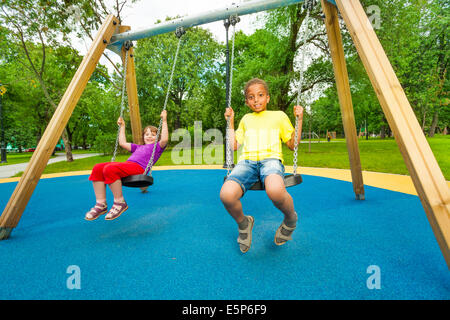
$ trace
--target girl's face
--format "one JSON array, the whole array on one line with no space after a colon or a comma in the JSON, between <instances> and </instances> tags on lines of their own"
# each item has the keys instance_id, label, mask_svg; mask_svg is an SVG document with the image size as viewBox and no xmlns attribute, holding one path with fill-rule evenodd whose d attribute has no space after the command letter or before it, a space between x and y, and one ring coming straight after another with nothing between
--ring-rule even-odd
<instances>
[{"instance_id":1,"label":"girl's face","mask_svg":"<svg viewBox=\"0 0 450 320\"><path fill-rule=\"evenodd\" d=\"M145 131L144 136L144 144L151 144L155 142L156 140L156 135L157 133L149 128Z\"/></svg>"},{"instance_id":2,"label":"girl's face","mask_svg":"<svg viewBox=\"0 0 450 320\"><path fill-rule=\"evenodd\" d=\"M270 96L268 95L266 90L262 84L257 83L250 86L247 91L246 96L246 105L249 106L252 111L257 112L261 112L267 109L267 104L268 104L270 100Z\"/></svg>"}]
</instances>

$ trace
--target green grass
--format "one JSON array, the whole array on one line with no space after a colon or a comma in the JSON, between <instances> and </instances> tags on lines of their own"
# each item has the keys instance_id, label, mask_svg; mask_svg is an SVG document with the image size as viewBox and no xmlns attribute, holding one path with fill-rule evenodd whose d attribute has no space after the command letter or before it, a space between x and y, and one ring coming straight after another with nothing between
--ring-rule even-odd
<instances>
[{"instance_id":1,"label":"green grass","mask_svg":"<svg viewBox=\"0 0 450 320\"><path fill-rule=\"evenodd\" d=\"M362 170L380 172L402 174L409 174L403 160L397 145L394 139L384 139L386 140L373 139L367 140L359 138L358 142L361 160ZM329 143L325 139L318 143L311 143L311 152L308 143L302 143L299 150L298 165L306 167L318 167L350 169L347 150L345 139L336 139ZM64 162L58 162L47 166L44 173L53 173L73 171L90 170L97 163L111 161L111 156L97 156L76 160L71 163ZM428 140L431 148L446 179L450 181L450 136L437 136ZM172 153L173 149L169 148L162 155L156 166L169 165L175 165L172 159ZM286 165L293 165L293 153L284 145L283 150ZM130 155L118 155L115 161L125 161ZM196 164L194 161L194 152L191 150L191 162L181 164ZM221 155L223 148L218 146ZM221 160L219 163L214 163L222 165ZM207 164L203 160L203 164Z\"/></svg>"},{"instance_id":2,"label":"green grass","mask_svg":"<svg viewBox=\"0 0 450 320\"><path fill-rule=\"evenodd\" d=\"M0 163L0 166L7 165L22 163L28 162L30 159L32 155L32 153L30 152L28 153L7 153L7 158L6 156L7 162L8 163Z\"/></svg>"},{"instance_id":3,"label":"green grass","mask_svg":"<svg viewBox=\"0 0 450 320\"><path fill-rule=\"evenodd\" d=\"M8 163L0 163L0 166L9 165L14 164L25 163L29 161L33 154L32 152L26 152L22 153L7 153L7 158L6 156L7 162ZM53 156L50 158L54 158L54 156Z\"/></svg>"}]
</instances>

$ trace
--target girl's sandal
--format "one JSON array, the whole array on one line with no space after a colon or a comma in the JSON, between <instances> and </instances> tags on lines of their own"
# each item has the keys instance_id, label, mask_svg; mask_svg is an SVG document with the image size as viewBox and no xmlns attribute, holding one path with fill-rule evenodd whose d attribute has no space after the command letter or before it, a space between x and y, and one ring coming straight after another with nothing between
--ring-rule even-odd
<instances>
[{"instance_id":1,"label":"girl's sandal","mask_svg":"<svg viewBox=\"0 0 450 320\"><path fill-rule=\"evenodd\" d=\"M250 249L252 240L252 229L254 225L254 218L251 216L246 216L248 219L248 225L246 229L239 229L238 227L239 233L239 237L238 235L237 241L239 244L241 252L245 253ZM240 237L244 235L246 235L246 237Z\"/></svg>"},{"instance_id":2,"label":"girl's sandal","mask_svg":"<svg viewBox=\"0 0 450 320\"><path fill-rule=\"evenodd\" d=\"M117 218L124 212L128 209L127 203L125 202L114 202L113 205L108 213L105 218L105 220L113 220Z\"/></svg>"},{"instance_id":3,"label":"girl's sandal","mask_svg":"<svg viewBox=\"0 0 450 320\"><path fill-rule=\"evenodd\" d=\"M292 234L296 227L288 227L283 221L279 228L277 229L275 234L274 243L279 246L284 245L287 241L292 240Z\"/></svg>"},{"instance_id":4,"label":"girl's sandal","mask_svg":"<svg viewBox=\"0 0 450 320\"><path fill-rule=\"evenodd\" d=\"M96 219L100 216L107 213L107 204L105 203L96 203L94 207L88 212L87 212L85 216L85 220L92 221Z\"/></svg>"}]
</instances>

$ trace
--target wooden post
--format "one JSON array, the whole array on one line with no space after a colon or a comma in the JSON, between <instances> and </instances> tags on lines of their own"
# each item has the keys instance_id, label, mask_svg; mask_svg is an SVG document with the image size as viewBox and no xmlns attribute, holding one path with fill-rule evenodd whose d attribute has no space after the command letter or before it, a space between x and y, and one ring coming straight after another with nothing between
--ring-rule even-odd
<instances>
[{"instance_id":1,"label":"wooden post","mask_svg":"<svg viewBox=\"0 0 450 320\"><path fill-rule=\"evenodd\" d=\"M392 130L413 182L421 201L433 231L449 269L450 265L450 192L444 177L432 152L403 90L387 57L365 13L363 8L358 0L335 0L349 30L357 50L360 56L374 88L385 115Z\"/></svg>"},{"instance_id":2,"label":"wooden post","mask_svg":"<svg viewBox=\"0 0 450 320\"><path fill-rule=\"evenodd\" d=\"M133 47L128 48L128 57L126 79L126 86L127 90L128 100L130 115L131 128L132 132L133 142L137 144L143 144L142 131L142 127L139 108L139 103L138 98L136 76L135 71L134 54ZM130 30L130 26L119 26L119 34ZM122 47L122 60L124 64L125 62L126 51L125 47Z\"/></svg>"},{"instance_id":3,"label":"wooden post","mask_svg":"<svg viewBox=\"0 0 450 320\"><path fill-rule=\"evenodd\" d=\"M16 227L29 200L44 170L57 142L63 131L80 97L102 54L115 31L118 26L118 19L112 15L109 15L98 32L88 52L85 56L60 102L23 174L6 206L0 218L0 240L8 238L12 229Z\"/></svg>"},{"instance_id":4,"label":"wooden post","mask_svg":"<svg viewBox=\"0 0 450 320\"><path fill-rule=\"evenodd\" d=\"M355 193L356 199L361 200L365 198L364 186L359 151L357 137L357 131L355 123L354 113L346 64L340 28L338 19L337 8L325 0L321 0L323 11L325 14L325 23L333 65L341 112L346 140L353 185L353 189Z\"/></svg>"}]
</instances>

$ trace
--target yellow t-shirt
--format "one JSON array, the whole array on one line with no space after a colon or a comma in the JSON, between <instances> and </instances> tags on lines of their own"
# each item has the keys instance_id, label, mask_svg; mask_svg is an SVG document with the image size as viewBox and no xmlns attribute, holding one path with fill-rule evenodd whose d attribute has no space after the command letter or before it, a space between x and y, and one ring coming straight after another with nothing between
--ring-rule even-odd
<instances>
[{"instance_id":1,"label":"yellow t-shirt","mask_svg":"<svg viewBox=\"0 0 450 320\"><path fill-rule=\"evenodd\" d=\"M281 140L285 143L290 140L294 129L287 115L282 111L272 111L266 110L258 113L254 112L245 115L241 120L235 134L236 139L239 144L243 145L239 161L244 160L249 160L258 161L269 158L273 158L280 159L283 163L282 146Z\"/></svg>"}]
</instances>

